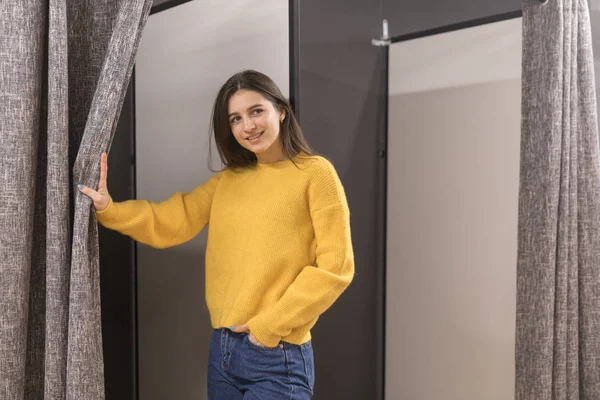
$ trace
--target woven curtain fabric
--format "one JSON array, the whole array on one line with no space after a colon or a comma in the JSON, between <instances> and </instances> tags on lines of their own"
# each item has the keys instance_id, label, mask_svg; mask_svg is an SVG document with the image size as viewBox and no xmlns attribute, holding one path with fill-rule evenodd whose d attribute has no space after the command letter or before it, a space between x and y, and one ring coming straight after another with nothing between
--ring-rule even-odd
<instances>
[{"instance_id":1,"label":"woven curtain fabric","mask_svg":"<svg viewBox=\"0 0 600 400\"><path fill-rule=\"evenodd\" d=\"M523 0L522 130L519 208L519 237L517 287L516 378L516 400L571 399L600 400L600 161L596 106L594 69L588 4L586 0L550 0L543 5L537 0Z\"/></svg>"},{"instance_id":2,"label":"woven curtain fabric","mask_svg":"<svg viewBox=\"0 0 600 400\"><path fill-rule=\"evenodd\" d=\"M0 1L0 399L56 399L91 400L104 398L104 380L100 309L98 231L90 200L75 190L77 182L95 187L99 176L99 155L109 149L125 94L142 30L150 10L151 0L21 0Z\"/></svg>"}]
</instances>

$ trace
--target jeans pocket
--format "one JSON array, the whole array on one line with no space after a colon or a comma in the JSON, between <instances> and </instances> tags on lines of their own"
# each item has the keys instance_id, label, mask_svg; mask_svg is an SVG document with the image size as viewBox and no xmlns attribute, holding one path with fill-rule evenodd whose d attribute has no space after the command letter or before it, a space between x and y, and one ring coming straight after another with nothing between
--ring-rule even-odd
<instances>
[{"instance_id":1,"label":"jeans pocket","mask_svg":"<svg viewBox=\"0 0 600 400\"><path fill-rule=\"evenodd\" d=\"M289 383L285 383L290 379L287 377L286 362L286 358L284 350L278 346L274 348L264 347L251 342L248 335L244 335L240 342L241 346L238 348L236 357L237 365L236 373L238 377L247 381L255 383L262 382L269 382L273 383L278 387L287 387ZM285 398L285 396L272 398Z\"/></svg>"},{"instance_id":2,"label":"jeans pocket","mask_svg":"<svg viewBox=\"0 0 600 400\"><path fill-rule=\"evenodd\" d=\"M246 334L244 338L244 339L251 348L262 351L276 351L281 349L281 345L277 345L276 347L269 347L258 344L255 343L250 340L250 334Z\"/></svg>"},{"instance_id":3,"label":"jeans pocket","mask_svg":"<svg viewBox=\"0 0 600 400\"><path fill-rule=\"evenodd\" d=\"M314 356L311 341L300 346L300 349L303 360L304 366L304 370L307 381L307 383L310 388L311 392L314 392L315 377Z\"/></svg>"}]
</instances>

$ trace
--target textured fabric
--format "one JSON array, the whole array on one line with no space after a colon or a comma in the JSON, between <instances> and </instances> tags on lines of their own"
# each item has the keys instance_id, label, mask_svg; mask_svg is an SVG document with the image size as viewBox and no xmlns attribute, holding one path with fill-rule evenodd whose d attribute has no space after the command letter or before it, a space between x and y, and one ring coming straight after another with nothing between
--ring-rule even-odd
<instances>
[{"instance_id":1,"label":"textured fabric","mask_svg":"<svg viewBox=\"0 0 600 400\"><path fill-rule=\"evenodd\" d=\"M552 0L542 5L536 0L523 0L523 44L521 173L519 207L518 291L516 346L516 398L520 400L569 399L600 399L600 164L594 76L589 13L586 0Z\"/></svg>"},{"instance_id":2,"label":"textured fabric","mask_svg":"<svg viewBox=\"0 0 600 400\"><path fill-rule=\"evenodd\" d=\"M0 399L104 399L104 387L99 288L98 238L94 215L90 213L90 200L75 191L74 182L93 184L99 177L98 156L109 147L126 90L141 32L151 5L151 0L48 0L0 1L0 293Z\"/></svg>"},{"instance_id":3,"label":"textured fabric","mask_svg":"<svg viewBox=\"0 0 600 400\"><path fill-rule=\"evenodd\" d=\"M268 348L257 345L250 341L248 334L231 332L227 329L219 329L214 331L210 346L207 378L208 400L309 400L313 393L315 379L314 372L314 359L311 341L301 345L281 343L274 348Z\"/></svg>"},{"instance_id":4,"label":"textured fabric","mask_svg":"<svg viewBox=\"0 0 600 400\"><path fill-rule=\"evenodd\" d=\"M352 281L354 266L348 207L343 188L334 167L324 158L315 156L295 159L297 166L290 160L271 164L262 164L235 171L227 168L188 194L178 193L162 203L151 203L140 199L119 203L110 202L107 208L97 213L99 222L105 226L131 236L135 240L160 248L177 245L189 240L209 224L206 257L206 298L213 328L218 328L248 324L251 331L263 345L273 347L282 340L300 345L310 339L310 330L319 316L328 309Z\"/></svg>"}]
</instances>

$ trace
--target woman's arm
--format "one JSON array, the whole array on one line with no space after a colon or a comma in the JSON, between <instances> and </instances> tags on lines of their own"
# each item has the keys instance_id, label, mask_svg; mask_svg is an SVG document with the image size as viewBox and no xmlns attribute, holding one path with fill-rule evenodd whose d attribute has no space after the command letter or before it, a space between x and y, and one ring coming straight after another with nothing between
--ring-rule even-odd
<instances>
[{"instance_id":1,"label":"woman's arm","mask_svg":"<svg viewBox=\"0 0 600 400\"><path fill-rule=\"evenodd\" d=\"M142 200L131 200L123 202L114 202L110 200L108 206L101 211L96 211L98 222L109 229L115 230L130 237L139 242L158 248L165 248L178 245L190 240L194 237L208 224L213 197L222 174L219 173L189 193L175 193L167 200L159 203Z\"/></svg>"},{"instance_id":2,"label":"woman's arm","mask_svg":"<svg viewBox=\"0 0 600 400\"><path fill-rule=\"evenodd\" d=\"M332 165L324 159L309 189L309 206L317 245L315 265L308 265L302 270L277 303L263 311L247 323L250 331L263 345L273 347L284 337L290 334L294 328L305 325L317 318L328 309L348 286L354 277L354 258L351 239L349 210L342 185Z\"/></svg>"}]
</instances>

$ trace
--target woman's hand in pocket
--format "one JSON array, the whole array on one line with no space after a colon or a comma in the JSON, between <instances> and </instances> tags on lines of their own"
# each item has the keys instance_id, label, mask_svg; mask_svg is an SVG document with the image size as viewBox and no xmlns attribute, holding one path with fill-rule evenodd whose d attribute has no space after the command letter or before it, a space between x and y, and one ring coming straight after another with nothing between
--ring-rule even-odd
<instances>
[{"instance_id":1,"label":"woman's hand in pocket","mask_svg":"<svg viewBox=\"0 0 600 400\"><path fill-rule=\"evenodd\" d=\"M231 331L235 332L236 333L247 333L249 334L248 339L254 344L258 346L265 347L269 348L268 347L259 342L257 338L250 332L247 324L243 324L243 325L236 327L230 327Z\"/></svg>"}]
</instances>

